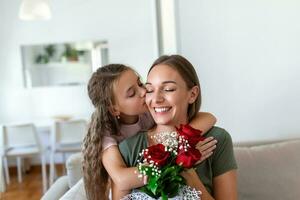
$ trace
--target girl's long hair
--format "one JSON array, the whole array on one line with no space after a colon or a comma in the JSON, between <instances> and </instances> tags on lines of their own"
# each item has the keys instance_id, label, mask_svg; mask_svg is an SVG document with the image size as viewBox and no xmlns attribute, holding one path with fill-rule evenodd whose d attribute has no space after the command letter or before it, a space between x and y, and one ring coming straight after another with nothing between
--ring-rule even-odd
<instances>
[{"instance_id":1,"label":"girl's long hair","mask_svg":"<svg viewBox=\"0 0 300 200\"><path fill-rule=\"evenodd\" d=\"M102 163L102 138L104 134L108 134L115 135L119 134L119 124L117 118L111 114L110 109L115 101L113 91L113 85L123 72L131 68L121 64L111 64L102 67L92 74L88 84L88 94L91 101L95 108L95 110L91 117L91 121L86 135L83 141L83 146L82 150L83 156L83 176L86 194L88 200L104 200L108 199L108 193L109 189L108 184L108 180L109 176Z\"/></svg>"}]
</instances>

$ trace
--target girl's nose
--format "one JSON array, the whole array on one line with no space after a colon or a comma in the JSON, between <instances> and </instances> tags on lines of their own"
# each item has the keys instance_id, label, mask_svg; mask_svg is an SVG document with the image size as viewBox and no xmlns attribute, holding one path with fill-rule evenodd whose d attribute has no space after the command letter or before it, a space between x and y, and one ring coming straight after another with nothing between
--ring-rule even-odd
<instances>
[{"instance_id":1,"label":"girl's nose","mask_svg":"<svg viewBox=\"0 0 300 200\"><path fill-rule=\"evenodd\" d=\"M140 97L145 97L146 93L146 88L144 87L140 87L139 89Z\"/></svg>"}]
</instances>

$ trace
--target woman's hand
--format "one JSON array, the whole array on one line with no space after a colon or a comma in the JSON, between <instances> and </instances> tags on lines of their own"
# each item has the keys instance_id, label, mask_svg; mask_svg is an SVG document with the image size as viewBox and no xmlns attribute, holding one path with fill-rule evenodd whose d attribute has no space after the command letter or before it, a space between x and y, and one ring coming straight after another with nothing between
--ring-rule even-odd
<instances>
[{"instance_id":1,"label":"woman's hand","mask_svg":"<svg viewBox=\"0 0 300 200\"><path fill-rule=\"evenodd\" d=\"M205 138L205 140L198 142L196 146L196 150L197 148L201 154L201 159L198 161L197 161L195 165L199 164L200 163L209 157L213 154L213 150L216 148L217 140L212 137L207 137L209 138Z\"/></svg>"}]
</instances>

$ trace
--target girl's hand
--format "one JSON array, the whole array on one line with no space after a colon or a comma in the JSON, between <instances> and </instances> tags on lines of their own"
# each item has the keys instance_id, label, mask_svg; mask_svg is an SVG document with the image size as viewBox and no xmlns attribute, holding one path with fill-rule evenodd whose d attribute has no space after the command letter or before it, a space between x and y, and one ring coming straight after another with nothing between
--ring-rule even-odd
<instances>
[{"instance_id":1,"label":"girl's hand","mask_svg":"<svg viewBox=\"0 0 300 200\"><path fill-rule=\"evenodd\" d=\"M212 137L209 137L204 140L197 143L196 148L197 149L198 149L201 154L202 155L200 160L196 162L196 164L194 165L196 165L200 163L209 157L213 154L213 151L216 147L217 140Z\"/></svg>"},{"instance_id":2,"label":"girl's hand","mask_svg":"<svg viewBox=\"0 0 300 200\"><path fill-rule=\"evenodd\" d=\"M144 185L148 184L148 176L144 176L142 177Z\"/></svg>"},{"instance_id":3,"label":"girl's hand","mask_svg":"<svg viewBox=\"0 0 300 200\"><path fill-rule=\"evenodd\" d=\"M186 181L192 180L194 178L199 179L199 177L196 172L194 168L186 169L186 168L179 174L184 178L185 178ZM187 185L189 185L188 183Z\"/></svg>"},{"instance_id":4,"label":"girl's hand","mask_svg":"<svg viewBox=\"0 0 300 200\"><path fill-rule=\"evenodd\" d=\"M138 172L138 169L137 171L136 169L135 174L138 174L138 178L142 180L144 185L147 185L148 183L148 176L146 175L144 175ZM143 166L147 166L150 164L146 162L145 163L144 161Z\"/></svg>"}]
</instances>

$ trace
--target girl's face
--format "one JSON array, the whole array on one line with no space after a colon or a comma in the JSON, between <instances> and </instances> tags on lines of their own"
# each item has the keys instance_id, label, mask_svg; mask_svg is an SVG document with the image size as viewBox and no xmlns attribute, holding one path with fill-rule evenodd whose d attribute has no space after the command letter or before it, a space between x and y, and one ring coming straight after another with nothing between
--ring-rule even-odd
<instances>
[{"instance_id":1,"label":"girl's face","mask_svg":"<svg viewBox=\"0 0 300 200\"><path fill-rule=\"evenodd\" d=\"M139 77L137 75L133 70L126 70L126 71L122 73L120 77L115 83L113 87L113 89L115 100L115 105L113 105L113 111L116 115L120 115L121 117L128 116L134 116L138 115L147 111L147 107L145 103L145 95L146 91L144 86L141 82Z\"/></svg>"},{"instance_id":2,"label":"girl's face","mask_svg":"<svg viewBox=\"0 0 300 200\"><path fill-rule=\"evenodd\" d=\"M188 116L187 112L189 104L194 102L196 98L198 93L195 96L194 89L188 90L185 82L178 72L170 66L162 64L159 64L152 69L148 75L147 79L146 88L147 92L146 97L146 103L156 123L162 125L168 125L177 126L180 124L186 124L188 121Z\"/></svg>"}]
</instances>

